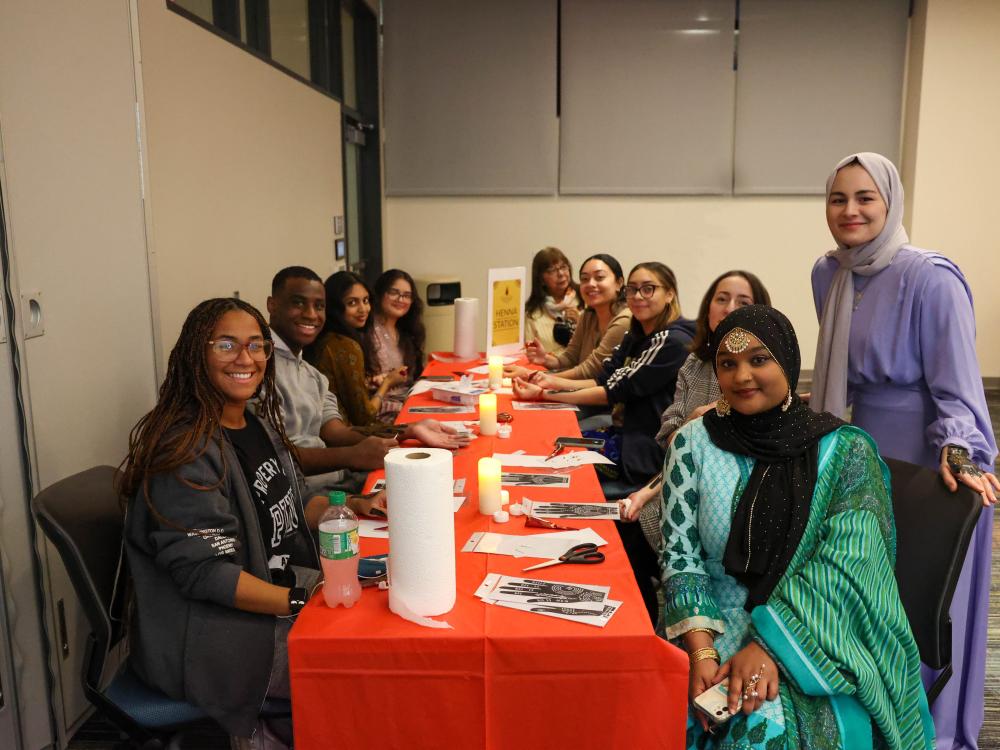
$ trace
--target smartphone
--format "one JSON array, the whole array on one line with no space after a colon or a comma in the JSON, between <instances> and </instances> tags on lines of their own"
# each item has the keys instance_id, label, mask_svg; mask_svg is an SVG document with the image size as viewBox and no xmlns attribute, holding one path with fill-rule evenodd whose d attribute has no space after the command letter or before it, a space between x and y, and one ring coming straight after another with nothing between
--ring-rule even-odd
<instances>
[{"instance_id":1,"label":"smartphone","mask_svg":"<svg viewBox=\"0 0 1000 750\"><path fill-rule=\"evenodd\" d=\"M714 724L721 724L729 720L733 716L729 713L728 704L728 679L711 687L694 698L694 705ZM742 705L742 698L738 704Z\"/></svg>"},{"instance_id":2,"label":"smartphone","mask_svg":"<svg viewBox=\"0 0 1000 750\"><path fill-rule=\"evenodd\" d=\"M598 449L603 448L606 440L599 438L595 438L557 437L554 442L556 445L560 445L564 447L580 447L592 449Z\"/></svg>"}]
</instances>

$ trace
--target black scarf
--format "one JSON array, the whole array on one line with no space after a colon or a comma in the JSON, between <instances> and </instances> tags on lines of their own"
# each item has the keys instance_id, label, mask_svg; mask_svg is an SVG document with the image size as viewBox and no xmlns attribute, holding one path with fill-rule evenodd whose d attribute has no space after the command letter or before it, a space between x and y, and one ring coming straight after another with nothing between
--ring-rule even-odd
<instances>
[{"instance_id":1,"label":"black scarf","mask_svg":"<svg viewBox=\"0 0 1000 750\"><path fill-rule=\"evenodd\" d=\"M713 409L704 416L704 424L713 443L722 450L753 457L756 463L734 514L723 560L726 571L749 589L746 611L766 602L794 555L806 527L818 472L818 443L821 437L843 425L843 421L828 413L815 413L794 393L800 370L800 353L794 329L786 317L774 308L760 305L738 308L721 322L711 336L710 353L715 368L721 344L734 329L739 328L754 336L765 345L784 372L792 392L792 400L786 411L780 405L759 414L743 415L733 409L728 416L719 416Z\"/></svg>"}]
</instances>

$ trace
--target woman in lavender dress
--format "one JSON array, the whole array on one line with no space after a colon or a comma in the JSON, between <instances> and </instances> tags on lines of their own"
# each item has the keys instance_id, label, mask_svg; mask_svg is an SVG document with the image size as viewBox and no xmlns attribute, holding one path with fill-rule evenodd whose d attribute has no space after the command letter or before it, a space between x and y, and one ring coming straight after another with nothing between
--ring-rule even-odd
<instances>
[{"instance_id":1,"label":"woman in lavender dress","mask_svg":"<svg viewBox=\"0 0 1000 750\"><path fill-rule=\"evenodd\" d=\"M975 532L952 603L954 674L932 707L938 750L978 747L978 734L982 725L993 508L1000 486L992 472L997 453L975 349L975 320L970 289L959 268L942 255L912 247L902 226L903 192L897 170L889 160L875 153L859 153L841 160L827 182L827 221L838 248L819 258L812 272L813 292L820 324L811 407L844 417L850 404L852 422L871 434L883 455L940 470L944 483L953 491L963 482L982 496L985 508Z\"/></svg>"}]
</instances>

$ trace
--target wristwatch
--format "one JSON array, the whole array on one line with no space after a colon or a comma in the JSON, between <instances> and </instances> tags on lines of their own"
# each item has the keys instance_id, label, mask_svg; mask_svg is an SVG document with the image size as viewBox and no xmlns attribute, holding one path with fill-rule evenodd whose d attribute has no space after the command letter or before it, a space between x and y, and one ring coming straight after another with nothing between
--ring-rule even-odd
<instances>
[{"instance_id":1,"label":"wristwatch","mask_svg":"<svg viewBox=\"0 0 1000 750\"><path fill-rule=\"evenodd\" d=\"M304 587L294 587L289 589L288 600L289 611L291 615L297 615L307 603L309 596L308 590Z\"/></svg>"}]
</instances>

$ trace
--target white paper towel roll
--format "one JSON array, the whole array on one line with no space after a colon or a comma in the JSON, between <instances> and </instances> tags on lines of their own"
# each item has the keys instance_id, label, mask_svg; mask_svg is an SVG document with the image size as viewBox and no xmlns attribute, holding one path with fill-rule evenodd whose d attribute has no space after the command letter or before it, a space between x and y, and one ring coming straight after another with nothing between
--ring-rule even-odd
<instances>
[{"instance_id":1,"label":"white paper towel roll","mask_svg":"<svg viewBox=\"0 0 1000 750\"><path fill-rule=\"evenodd\" d=\"M453 351L456 357L464 359L472 359L478 357L478 348L476 344L476 339L478 327L479 307L479 300L475 298L456 298L455 303L455 322Z\"/></svg>"},{"instance_id":2,"label":"white paper towel roll","mask_svg":"<svg viewBox=\"0 0 1000 750\"><path fill-rule=\"evenodd\" d=\"M389 515L389 608L401 616L407 611L423 616L439 615L452 610L456 599L456 577L452 453L444 449L413 448L393 450L384 457Z\"/></svg>"}]
</instances>

